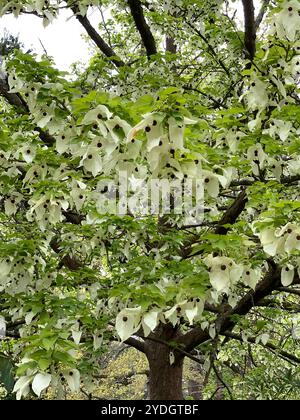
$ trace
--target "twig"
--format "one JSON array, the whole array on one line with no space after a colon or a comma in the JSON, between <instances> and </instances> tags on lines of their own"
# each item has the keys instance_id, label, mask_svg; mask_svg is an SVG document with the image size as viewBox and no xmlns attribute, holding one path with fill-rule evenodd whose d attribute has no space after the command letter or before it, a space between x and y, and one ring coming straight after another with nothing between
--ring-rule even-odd
<instances>
[{"instance_id":1,"label":"twig","mask_svg":"<svg viewBox=\"0 0 300 420\"><path fill-rule=\"evenodd\" d=\"M300 364L300 359L292 354L289 353L283 350L280 350L277 346L270 342L264 344L260 342L256 344L256 338L254 337L247 337L247 341L246 342L259 345L273 352L279 357L284 358L284 359L297 364ZM245 342L242 336L241 335L230 332L225 332L220 334L222 335L241 342Z\"/></svg>"},{"instance_id":2,"label":"twig","mask_svg":"<svg viewBox=\"0 0 300 420\"><path fill-rule=\"evenodd\" d=\"M117 55L115 52L104 40L91 24L87 16L83 16L78 13L78 6L73 6L72 10L75 15L77 20L79 21L86 31L90 37L105 56L109 58L114 64L117 68L124 66L125 64Z\"/></svg>"},{"instance_id":3,"label":"twig","mask_svg":"<svg viewBox=\"0 0 300 420\"><path fill-rule=\"evenodd\" d=\"M232 392L229 386L223 378L221 374L219 373L217 368L216 367L214 362L212 360L212 368L217 378L223 385L227 391L231 400L234 400Z\"/></svg>"},{"instance_id":4,"label":"twig","mask_svg":"<svg viewBox=\"0 0 300 420\"><path fill-rule=\"evenodd\" d=\"M41 45L45 55L48 57L48 54L46 49L43 43L40 38L38 38L39 42Z\"/></svg>"}]
</instances>

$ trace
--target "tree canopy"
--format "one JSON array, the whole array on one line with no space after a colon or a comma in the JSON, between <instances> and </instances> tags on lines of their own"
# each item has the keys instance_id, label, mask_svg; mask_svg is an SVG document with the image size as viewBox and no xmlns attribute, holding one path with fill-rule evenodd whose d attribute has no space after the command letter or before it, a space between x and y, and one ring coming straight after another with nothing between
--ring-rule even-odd
<instances>
[{"instance_id":1,"label":"tree canopy","mask_svg":"<svg viewBox=\"0 0 300 420\"><path fill-rule=\"evenodd\" d=\"M142 0L91 0L85 1L30 0L22 2L0 1L0 15L33 14L47 26L65 9L71 11L93 45L94 55L85 68L75 64L72 75L59 71L51 58L16 49L5 57L0 84L0 304L3 356L16 366L14 391L19 399L33 393L39 398L50 385L58 398L63 398L67 388L76 393L81 387L91 394L101 371L100 359L113 341L121 341L144 353L149 363L149 396L153 399L181 399L182 362L186 356L201 364L224 385L228 398L235 398L222 375L223 364L238 371L244 349L251 355L251 346L270 353L276 367L279 359L286 378L290 368L297 372L300 356L297 342L299 338L300 228L299 218L300 140L299 76L300 72L300 1ZM98 28L92 26L88 12L97 8L101 17ZM242 23L237 11L243 11Z\"/></svg>"}]
</instances>

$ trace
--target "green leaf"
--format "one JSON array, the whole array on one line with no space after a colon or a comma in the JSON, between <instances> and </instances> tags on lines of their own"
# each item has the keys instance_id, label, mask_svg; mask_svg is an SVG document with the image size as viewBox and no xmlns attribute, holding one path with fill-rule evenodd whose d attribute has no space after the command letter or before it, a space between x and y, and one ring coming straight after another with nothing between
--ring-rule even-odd
<instances>
[{"instance_id":1,"label":"green leaf","mask_svg":"<svg viewBox=\"0 0 300 420\"><path fill-rule=\"evenodd\" d=\"M11 393L13 389L14 383L14 367L12 362L10 358L4 355L0 354L0 381L4 386L8 393Z\"/></svg>"}]
</instances>

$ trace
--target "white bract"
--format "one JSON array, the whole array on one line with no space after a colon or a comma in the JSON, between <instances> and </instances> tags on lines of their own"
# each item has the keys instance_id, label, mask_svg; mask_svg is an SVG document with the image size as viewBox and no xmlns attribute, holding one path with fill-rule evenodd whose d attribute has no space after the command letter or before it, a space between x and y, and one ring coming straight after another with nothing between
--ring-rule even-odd
<instances>
[{"instance_id":1,"label":"white bract","mask_svg":"<svg viewBox=\"0 0 300 420\"><path fill-rule=\"evenodd\" d=\"M260 143L257 144L250 147L249 148L247 152L247 158L251 163L253 174L258 176L260 172L260 170L264 168L264 165L267 158L267 156L264 151Z\"/></svg>"},{"instance_id":2,"label":"white bract","mask_svg":"<svg viewBox=\"0 0 300 420\"><path fill-rule=\"evenodd\" d=\"M40 397L42 391L48 388L50 384L52 378L51 374L43 373L38 373L34 378L31 386L34 393L39 397Z\"/></svg>"},{"instance_id":3,"label":"white bract","mask_svg":"<svg viewBox=\"0 0 300 420\"><path fill-rule=\"evenodd\" d=\"M250 267L244 267L244 271L242 277L243 282L254 290L259 282L261 278L261 270L257 269L253 269Z\"/></svg>"},{"instance_id":4,"label":"white bract","mask_svg":"<svg viewBox=\"0 0 300 420\"><path fill-rule=\"evenodd\" d=\"M125 341L129 338L136 332L137 332L140 327L141 317L141 306L136 308L126 308L121 311L117 316L116 321L116 330L118 334L121 339L121 341Z\"/></svg>"},{"instance_id":5,"label":"white bract","mask_svg":"<svg viewBox=\"0 0 300 420\"><path fill-rule=\"evenodd\" d=\"M147 337L150 333L154 331L159 322L159 316L161 312L161 310L157 309L155 309L148 312L143 316L142 321L142 325L144 332L144 336Z\"/></svg>"},{"instance_id":6,"label":"white bract","mask_svg":"<svg viewBox=\"0 0 300 420\"><path fill-rule=\"evenodd\" d=\"M242 275L243 271L243 267L237 264L231 259L227 257L214 257L211 255L205 258L205 263L209 269L209 275L210 281L214 289L219 293L224 293L229 294L230 288L236 284L240 279Z\"/></svg>"},{"instance_id":7,"label":"white bract","mask_svg":"<svg viewBox=\"0 0 300 420\"><path fill-rule=\"evenodd\" d=\"M286 1L283 5L283 9L279 13L275 15L275 19L274 22L278 37L282 39L286 39L286 38L290 41L294 41L297 33L300 29L300 3L296 0L291 1Z\"/></svg>"},{"instance_id":8,"label":"white bract","mask_svg":"<svg viewBox=\"0 0 300 420\"><path fill-rule=\"evenodd\" d=\"M286 287L290 286L293 282L294 281L295 271L294 267L290 264L286 265L287 266L282 267L281 276L281 281L282 285Z\"/></svg>"},{"instance_id":9,"label":"white bract","mask_svg":"<svg viewBox=\"0 0 300 420\"><path fill-rule=\"evenodd\" d=\"M250 110L260 110L265 109L268 104L269 100L269 97L267 92L267 88L266 84L256 77L250 82L250 86L248 91L245 94L246 99Z\"/></svg>"}]
</instances>

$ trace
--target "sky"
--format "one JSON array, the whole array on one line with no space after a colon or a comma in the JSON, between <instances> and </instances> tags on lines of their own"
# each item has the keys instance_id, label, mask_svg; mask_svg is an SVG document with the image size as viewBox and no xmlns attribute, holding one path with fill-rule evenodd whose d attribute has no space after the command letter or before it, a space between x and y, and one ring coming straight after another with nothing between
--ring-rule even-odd
<instances>
[{"instance_id":1,"label":"sky","mask_svg":"<svg viewBox=\"0 0 300 420\"><path fill-rule=\"evenodd\" d=\"M64 10L60 12L59 18L55 19L48 27L44 28L41 19L32 15L20 15L17 20L11 14L0 18L0 36L3 34L5 29L10 33L14 35L19 35L20 40L24 43L27 49L31 49L38 54L43 54L43 48L41 42L46 50L48 55L53 57L57 67L61 70L68 71L72 63L79 61L86 65L92 54L82 36L86 32L70 11ZM100 19L100 12L95 8L89 9L88 18L96 29ZM243 14L241 6L237 6L239 19ZM259 0L255 0L256 6L259 6Z\"/></svg>"},{"instance_id":2,"label":"sky","mask_svg":"<svg viewBox=\"0 0 300 420\"><path fill-rule=\"evenodd\" d=\"M44 52L40 40L44 46L48 55L54 58L56 65L59 69L67 71L72 63L78 61L82 61L85 65L91 56L88 45L84 40L82 36L85 32L81 25L71 13L65 10L60 12L59 18L54 20L52 24L44 28L42 23L42 19L32 15L20 15L17 19L10 15L6 15L0 19L0 35L3 35L5 29L10 33L14 35L19 35L19 37L27 49L32 48L36 54L41 54ZM96 28L100 18L98 10L93 10L88 15L91 22Z\"/></svg>"}]
</instances>

